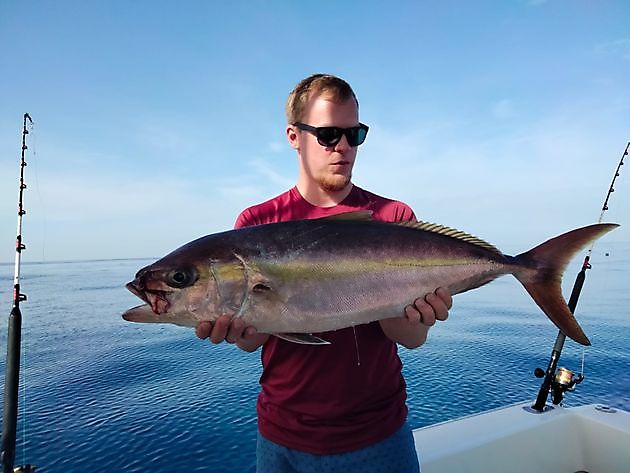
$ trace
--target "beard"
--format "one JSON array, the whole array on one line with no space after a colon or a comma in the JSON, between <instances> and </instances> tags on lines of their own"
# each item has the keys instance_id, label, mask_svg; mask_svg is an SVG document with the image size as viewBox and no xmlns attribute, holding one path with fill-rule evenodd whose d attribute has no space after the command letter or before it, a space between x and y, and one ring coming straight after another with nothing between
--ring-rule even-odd
<instances>
[{"instance_id":1,"label":"beard","mask_svg":"<svg viewBox=\"0 0 630 473\"><path fill-rule=\"evenodd\" d=\"M328 192L336 192L344 190L351 182L351 175L334 174L332 175L328 175L320 176L318 180L319 186L324 190Z\"/></svg>"}]
</instances>

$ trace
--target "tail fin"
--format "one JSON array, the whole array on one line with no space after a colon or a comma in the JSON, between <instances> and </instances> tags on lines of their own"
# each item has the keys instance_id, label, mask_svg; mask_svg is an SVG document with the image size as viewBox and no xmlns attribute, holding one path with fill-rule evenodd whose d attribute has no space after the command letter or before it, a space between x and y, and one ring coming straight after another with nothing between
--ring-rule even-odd
<instances>
[{"instance_id":1,"label":"tail fin","mask_svg":"<svg viewBox=\"0 0 630 473\"><path fill-rule=\"evenodd\" d=\"M561 291L561 283L562 275L567 265L576 253L593 241L617 227L617 224L596 224L571 231L547 241L527 252L515 257L522 269L517 270L514 274L541 309L564 334L582 345L590 345L590 342L567 305Z\"/></svg>"}]
</instances>

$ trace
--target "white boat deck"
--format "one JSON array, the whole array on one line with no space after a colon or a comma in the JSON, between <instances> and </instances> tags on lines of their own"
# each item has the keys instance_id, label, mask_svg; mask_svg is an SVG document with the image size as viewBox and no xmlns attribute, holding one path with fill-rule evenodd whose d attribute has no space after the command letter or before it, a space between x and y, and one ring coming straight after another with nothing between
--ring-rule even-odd
<instances>
[{"instance_id":1,"label":"white boat deck","mask_svg":"<svg viewBox=\"0 0 630 473\"><path fill-rule=\"evenodd\" d=\"M593 473L630 473L630 413L597 405L589 405L571 408L556 407L543 413L538 413L530 409L532 401L414 430L414 437L423 473L491 472L530 473L564 473L588 472Z\"/></svg>"}]
</instances>

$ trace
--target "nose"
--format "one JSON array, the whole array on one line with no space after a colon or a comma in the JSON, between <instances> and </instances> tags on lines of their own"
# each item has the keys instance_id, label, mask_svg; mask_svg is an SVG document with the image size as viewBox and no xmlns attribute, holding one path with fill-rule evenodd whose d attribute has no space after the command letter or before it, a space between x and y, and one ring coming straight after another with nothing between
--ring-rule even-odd
<instances>
[{"instance_id":1,"label":"nose","mask_svg":"<svg viewBox=\"0 0 630 473\"><path fill-rule=\"evenodd\" d=\"M335 145L334 150L340 153L343 153L350 149L351 149L351 147L348 142L345 134L343 134L339 142Z\"/></svg>"}]
</instances>

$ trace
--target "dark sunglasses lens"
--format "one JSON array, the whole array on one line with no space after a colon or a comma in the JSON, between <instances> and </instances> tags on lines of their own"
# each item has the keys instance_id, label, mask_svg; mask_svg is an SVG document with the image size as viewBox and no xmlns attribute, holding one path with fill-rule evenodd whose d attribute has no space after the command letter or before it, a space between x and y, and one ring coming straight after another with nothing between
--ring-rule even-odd
<instances>
[{"instance_id":1,"label":"dark sunglasses lens","mask_svg":"<svg viewBox=\"0 0 630 473\"><path fill-rule=\"evenodd\" d=\"M349 145L355 147L361 145L365 141L367 133L367 129L363 127L359 126L347 130L346 134L348 141Z\"/></svg>"},{"instance_id":2,"label":"dark sunglasses lens","mask_svg":"<svg viewBox=\"0 0 630 473\"><path fill-rule=\"evenodd\" d=\"M321 127L317 129L317 138L320 144L327 146L333 146L337 144L340 140L342 135L342 131L336 127Z\"/></svg>"}]
</instances>

